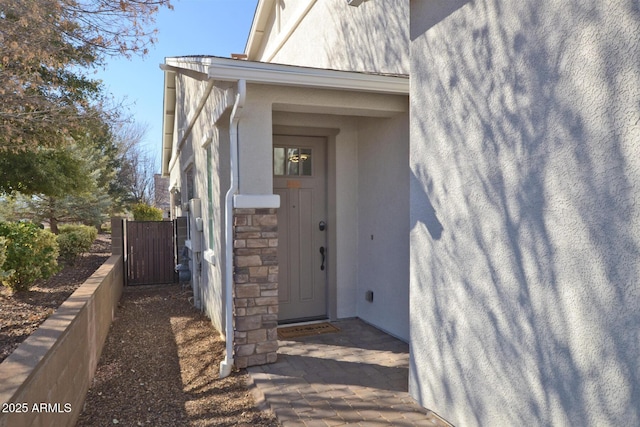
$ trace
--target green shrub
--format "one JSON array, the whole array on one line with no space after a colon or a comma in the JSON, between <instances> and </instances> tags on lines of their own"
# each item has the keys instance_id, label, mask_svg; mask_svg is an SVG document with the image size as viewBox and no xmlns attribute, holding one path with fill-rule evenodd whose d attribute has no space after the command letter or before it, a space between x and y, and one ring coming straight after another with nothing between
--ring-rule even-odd
<instances>
[{"instance_id":1,"label":"green shrub","mask_svg":"<svg viewBox=\"0 0 640 427\"><path fill-rule=\"evenodd\" d=\"M96 227L92 226L83 225L77 224L72 225L72 224L59 225L59 234L74 233L79 233L85 235L87 239L93 243L97 237L98 233Z\"/></svg>"},{"instance_id":2,"label":"green shrub","mask_svg":"<svg viewBox=\"0 0 640 427\"><path fill-rule=\"evenodd\" d=\"M91 247L97 236L97 230L95 227L83 225L63 225L59 227L59 234L57 237L57 242L59 247L60 255L66 262L71 264L75 262L76 258L80 255L87 252Z\"/></svg>"},{"instance_id":3,"label":"green shrub","mask_svg":"<svg viewBox=\"0 0 640 427\"><path fill-rule=\"evenodd\" d=\"M0 222L0 236L6 238L6 258L2 269L13 273L9 276L2 279L2 283L15 291L26 291L38 279L46 279L58 271L57 259L59 251L55 235L49 231L40 229L37 225L25 222Z\"/></svg>"},{"instance_id":4,"label":"green shrub","mask_svg":"<svg viewBox=\"0 0 640 427\"><path fill-rule=\"evenodd\" d=\"M107 223L103 223L101 227L101 233L107 234L111 234L112 231L111 226L111 222L105 222Z\"/></svg>"},{"instance_id":5,"label":"green shrub","mask_svg":"<svg viewBox=\"0 0 640 427\"><path fill-rule=\"evenodd\" d=\"M163 221L163 212L161 209L148 205L140 203L133 206L133 215L135 221Z\"/></svg>"},{"instance_id":6,"label":"green shrub","mask_svg":"<svg viewBox=\"0 0 640 427\"><path fill-rule=\"evenodd\" d=\"M5 237L0 237L0 281L8 279L13 273L13 270L5 271L3 266L6 260L7 240Z\"/></svg>"}]
</instances>

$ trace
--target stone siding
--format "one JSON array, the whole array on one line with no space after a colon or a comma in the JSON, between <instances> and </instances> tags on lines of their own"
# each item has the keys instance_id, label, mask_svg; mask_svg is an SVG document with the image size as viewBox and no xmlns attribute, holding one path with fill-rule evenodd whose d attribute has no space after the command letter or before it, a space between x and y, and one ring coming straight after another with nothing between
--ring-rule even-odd
<instances>
[{"instance_id":1,"label":"stone siding","mask_svg":"<svg viewBox=\"0 0 640 427\"><path fill-rule=\"evenodd\" d=\"M278 238L276 209L235 209L234 214L234 332L235 363L238 368L276 362L278 343L277 336L278 304L278 271L277 250Z\"/></svg>"}]
</instances>

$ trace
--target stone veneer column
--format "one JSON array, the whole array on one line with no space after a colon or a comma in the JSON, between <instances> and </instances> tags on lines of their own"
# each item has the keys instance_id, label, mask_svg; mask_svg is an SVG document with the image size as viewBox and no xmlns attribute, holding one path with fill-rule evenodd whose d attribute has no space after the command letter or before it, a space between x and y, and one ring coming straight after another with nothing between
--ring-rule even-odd
<instances>
[{"instance_id":1,"label":"stone veneer column","mask_svg":"<svg viewBox=\"0 0 640 427\"><path fill-rule=\"evenodd\" d=\"M234 333L235 365L239 368L276 362L278 345L277 334L278 303L277 220L276 209L234 209Z\"/></svg>"}]
</instances>

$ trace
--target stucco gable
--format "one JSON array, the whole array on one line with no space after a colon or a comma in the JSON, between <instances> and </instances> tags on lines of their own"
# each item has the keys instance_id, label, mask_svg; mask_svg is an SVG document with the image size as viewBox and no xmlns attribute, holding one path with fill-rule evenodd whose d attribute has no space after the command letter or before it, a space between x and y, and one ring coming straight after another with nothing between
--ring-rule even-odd
<instances>
[{"instance_id":1,"label":"stucco gable","mask_svg":"<svg viewBox=\"0 0 640 427\"><path fill-rule=\"evenodd\" d=\"M279 0L259 0L245 52L250 60L341 70L409 74L409 2L402 0L372 1L366 2L357 7L349 6L346 0L299 0L294 2Z\"/></svg>"}]
</instances>

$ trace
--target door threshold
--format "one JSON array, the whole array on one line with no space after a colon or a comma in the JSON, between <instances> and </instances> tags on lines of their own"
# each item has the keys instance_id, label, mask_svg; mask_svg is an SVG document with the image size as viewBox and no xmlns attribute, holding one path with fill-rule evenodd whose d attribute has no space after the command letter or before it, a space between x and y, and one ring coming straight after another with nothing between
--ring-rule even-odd
<instances>
[{"instance_id":1,"label":"door threshold","mask_svg":"<svg viewBox=\"0 0 640 427\"><path fill-rule=\"evenodd\" d=\"M324 318L304 319L278 321L278 327L301 326L320 323L328 322L330 318L326 317L322 317Z\"/></svg>"}]
</instances>

